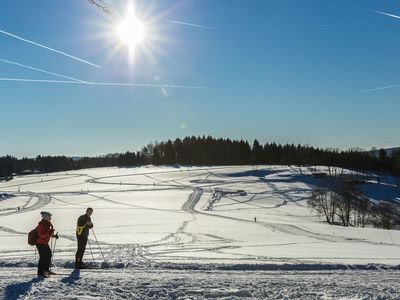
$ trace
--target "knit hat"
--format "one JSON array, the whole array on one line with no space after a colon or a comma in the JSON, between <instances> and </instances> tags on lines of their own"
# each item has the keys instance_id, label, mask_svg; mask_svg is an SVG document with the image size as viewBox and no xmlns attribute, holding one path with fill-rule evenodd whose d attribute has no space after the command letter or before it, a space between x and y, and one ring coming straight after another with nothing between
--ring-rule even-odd
<instances>
[{"instance_id":1,"label":"knit hat","mask_svg":"<svg viewBox=\"0 0 400 300\"><path fill-rule=\"evenodd\" d=\"M48 212L44 211L41 212L42 218L47 220L51 218L52 214Z\"/></svg>"}]
</instances>

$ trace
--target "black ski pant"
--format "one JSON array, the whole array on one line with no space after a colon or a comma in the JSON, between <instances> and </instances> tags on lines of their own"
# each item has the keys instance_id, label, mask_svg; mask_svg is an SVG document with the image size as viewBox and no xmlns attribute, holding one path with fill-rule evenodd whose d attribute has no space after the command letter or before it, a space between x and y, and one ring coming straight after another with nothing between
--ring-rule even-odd
<instances>
[{"instance_id":1,"label":"black ski pant","mask_svg":"<svg viewBox=\"0 0 400 300\"><path fill-rule=\"evenodd\" d=\"M85 251L88 239L88 237L84 236L78 236L77 239L78 246L75 258L75 264L77 265L81 265L82 263L83 256Z\"/></svg>"},{"instance_id":2,"label":"black ski pant","mask_svg":"<svg viewBox=\"0 0 400 300\"><path fill-rule=\"evenodd\" d=\"M37 273L39 276L44 274L44 272L48 272L50 268L50 265L52 253L50 248L48 244L36 244L37 249L39 253L38 273L37 271Z\"/></svg>"}]
</instances>

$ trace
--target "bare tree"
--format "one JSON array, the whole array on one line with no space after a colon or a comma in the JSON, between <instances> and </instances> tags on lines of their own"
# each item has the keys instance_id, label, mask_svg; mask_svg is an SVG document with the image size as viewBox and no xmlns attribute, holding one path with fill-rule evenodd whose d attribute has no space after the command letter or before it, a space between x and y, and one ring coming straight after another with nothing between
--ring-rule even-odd
<instances>
[{"instance_id":1,"label":"bare tree","mask_svg":"<svg viewBox=\"0 0 400 300\"><path fill-rule=\"evenodd\" d=\"M102 0L88 0L89 2L90 3L94 5L101 10L107 13L110 13L110 10L106 3Z\"/></svg>"},{"instance_id":2,"label":"bare tree","mask_svg":"<svg viewBox=\"0 0 400 300\"><path fill-rule=\"evenodd\" d=\"M368 222L369 222L372 211L372 207L373 207L372 203L367 199L361 195L357 195L354 199L353 201L354 211L354 225L359 227L360 226L364 228Z\"/></svg>"},{"instance_id":3,"label":"bare tree","mask_svg":"<svg viewBox=\"0 0 400 300\"><path fill-rule=\"evenodd\" d=\"M330 224L334 224L337 218L343 226L360 226L365 227L369 221L371 212L372 203L362 196L362 195L355 187L354 183L348 181L338 180L332 180L328 186L324 188L318 188L313 192L312 196L308 202L308 206L320 215L325 217L326 221Z\"/></svg>"},{"instance_id":4,"label":"bare tree","mask_svg":"<svg viewBox=\"0 0 400 300\"><path fill-rule=\"evenodd\" d=\"M353 202L354 200L353 194L354 190L353 184L348 182L338 181L334 187L334 191L332 195L333 199L333 202L335 202L337 208L336 213L342 223L346 227L350 225L350 219L352 210L354 206Z\"/></svg>"},{"instance_id":5,"label":"bare tree","mask_svg":"<svg viewBox=\"0 0 400 300\"><path fill-rule=\"evenodd\" d=\"M400 223L400 214L399 210L397 206L391 203L386 202L382 202L380 203L374 207L373 214L372 222L375 227L386 229L393 229L397 227Z\"/></svg>"},{"instance_id":6,"label":"bare tree","mask_svg":"<svg viewBox=\"0 0 400 300\"><path fill-rule=\"evenodd\" d=\"M394 160L393 165L394 172L396 175L396 183L397 187L400 187L400 149L398 153L397 151L397 155L398 157Z\"/></svg>"},{"instance_id":7,"label":"bare tree","mask_svg":"<svg viewBox=\"0 0 400 300\"><path fill-rule=\"evenodd\" d=\"M333 224L336 211L336 205L334 201L332 201L332 193L327 189L321 188L317 188L313 193L311 197L308 201L308 206L312 209L316 211L319 215L324 216L326 220L329 224Z\"/></svg>"}]
</instances>

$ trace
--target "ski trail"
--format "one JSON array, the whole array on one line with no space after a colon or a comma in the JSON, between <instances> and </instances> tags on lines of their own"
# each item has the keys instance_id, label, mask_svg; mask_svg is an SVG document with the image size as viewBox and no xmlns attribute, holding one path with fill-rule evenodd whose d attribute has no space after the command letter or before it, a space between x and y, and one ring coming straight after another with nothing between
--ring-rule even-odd
<instances>
[{"instance_id":1,"label":"ski trail","mask_svg":"<svg viewBox=\"0 0 400 300\"><path fill-rule=\"evenodd\" d=\"M159 209L155 208L138 205L130 204L125 203L113 200L105 197L106 196L101 197L93 194L87 194L97 199L105 201L111 203L115 204L129 207L134 208L148 210L159 211L175 213L183 213L179 210Z\"/></svg>"},{"instance_id":2,"label":"ski trail","mask_svg":"<svg viewBox=\"0 0 400 300\"><path fill-rule=\"evenodd\" d=\"M138 244L129 244L123 245L119 244L115 244L110 247L107 254L107 261L115 265L120 265L132 267L142 267L149 268L154 266L156 264L152 260L147 257L148 255L142 246Z\"/></svg>"},{"instance_id":3,"label":"ski trail","mask_svg":"<svg viewBox=\"0 0 400 300\"><path fill-rule=\"evenodd\" d=\"M363 239L352 238L352 239L340 236L325 234L316 233L305 229L295 225L287 224L278 224L259 221L255 224L253 220L248 220L239 218L220 215L213 213L213 214L202 212L195 210L195 207L201 197L203 192L200 188L196 188L187 201L182 207L183 210L189 211L196 214L200 214L212 217L222 218L242 222L254 224L268 228L272 230L296 236L300 235L314 239L318 241L331 242L347 242L352 241L375 245L380 245L383 243L374 242ZM394 246L400 247L400 245L396 245Z\"/></svg>"},{"instance_id":4,"label":"ski trail","mask_svg":"<svg viewBox=\"0 0 400 300\"><path fill-rule=\"evenodd\" d=\"M181 209L190 213L197 213L197 211L195 209L196 204L198 203L203 193L202 189L198 188L194 188L194 190L192 194L191 193L187 201L183 204Z\"/></svg>"},{"instance_id":5,"label":"ski trail","mask_svg":"<svg viewBox=\"0 0 400 300\"><path fill-rule=\"evenodd\" d=\"M43 179L45 176L40 177L41 179L42 180L32 182L24 183L13 184L4 186L1 187L0 190L4 190L5 188L16 187L20 187L29 185L46 183L56 181L65 180L73 178L76 178L84 176L85 175L81 175L77 174L79 175L70 175L66 177L64 177L52 179L43 180Z\"/></svg>"},{"instance_id":6,"label":"ski trail","mask_svg":"<svg viewBox=\"0 0 400 300\"><path fill-rule=\"evenodd\" d=\"M39 199L33 205L29 206L24 206L22 209L14 211L2 213L0 213L0 217L5 216L24 213L30 211L36 210L41 208L45 206L50 203L51 199L51 196L47 194L40 194L30 193L31 197L36 197ZM28 202L29 205L30 201L30 199Z\"/></svg>"},{"instance_id":7,"label":"ski trail","mask_svg":"<svg viewBox=\"0 0 400 300\"><path fill-rule=\"evenodd\" d=\"M185 232L185 229L189 223L196 220L195 214L194 207L200 199L202 193L201 189L195 188L193 192L189 196L187 201L182 205L181 210L185 212L190 214L192 219L187 221L184 221L175 232L169 234L160 240L158 241L152 242L146 247L152 247L161 245L166 244L174 244L172 245L181 244L193 244L197 242L198 238L195 234ZM189 242L186 242L182 235L183 235L189 238Z\"/></svg>"}]
</instances>

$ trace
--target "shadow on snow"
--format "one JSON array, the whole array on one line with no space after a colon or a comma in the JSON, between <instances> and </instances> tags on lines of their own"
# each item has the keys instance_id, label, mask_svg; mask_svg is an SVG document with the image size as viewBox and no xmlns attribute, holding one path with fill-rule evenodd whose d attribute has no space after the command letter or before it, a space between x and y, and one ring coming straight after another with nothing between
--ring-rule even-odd
<instances>
[{"instance_id":1,"label":"shadow on snow","mask_svg":"<svg viewBox=\"0 0 400 300\"><path fill-rule=\"evenodd\" d=\"M69 276L62 279L61 282L65 284L72 285L70 284L75 284L80 278L80 269L74 269Z\"/></svg>"},{"instance_id":2,"label":"shadow on snow","mask_svg":"<svg viewBox=\"0 0 400 300\"><path fill-rule=\"evenodd\" d=\"M43 280L42 278L33 278L33 279L27 282L18 283L10 285L5 288L5 292L4 299L17 299L22 295L29 291L31 289L32 285L39 282Z\"/></svg>"}]
</instances>

